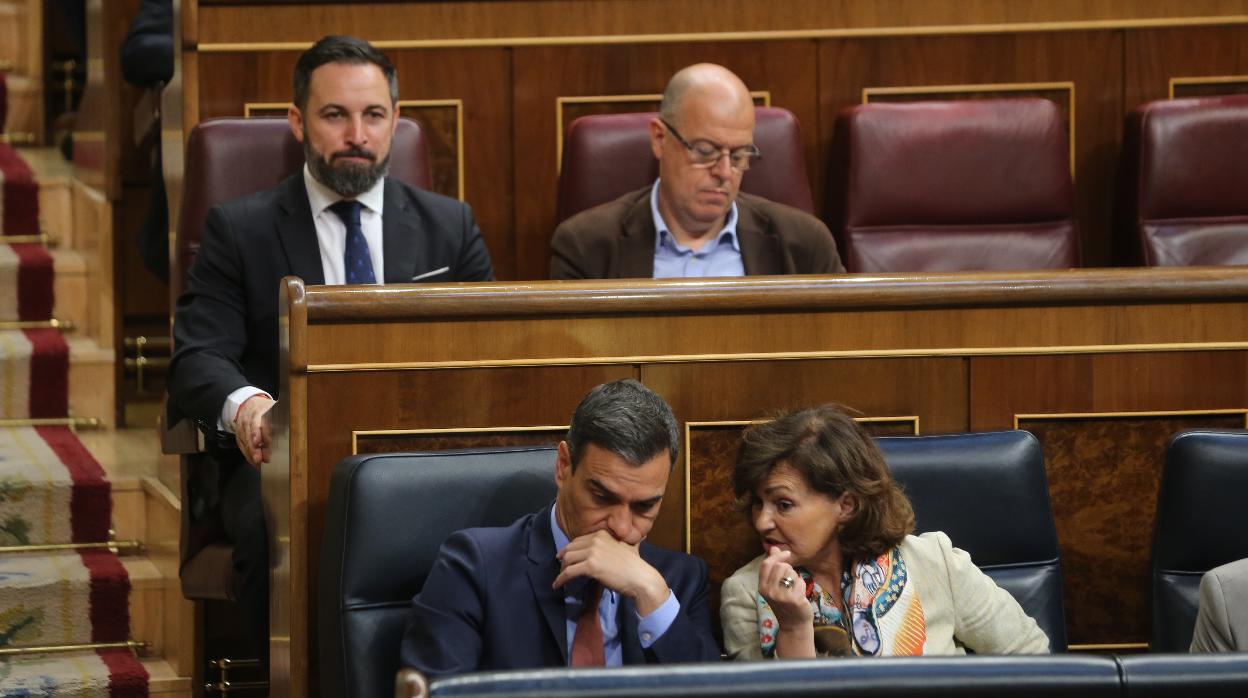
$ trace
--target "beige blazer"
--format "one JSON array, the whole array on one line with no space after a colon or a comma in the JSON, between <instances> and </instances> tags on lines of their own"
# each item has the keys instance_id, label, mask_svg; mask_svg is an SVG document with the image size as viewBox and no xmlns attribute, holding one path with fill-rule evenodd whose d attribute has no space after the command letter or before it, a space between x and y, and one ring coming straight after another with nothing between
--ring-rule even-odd
<instances>
[{"instance_id":1,"label":"beige blazer","mask_svg":"<svg viewBox=\"0 0 1248 698\"><path fill-rule=\"evenodd\" d=\"M1049 652L1049 641L1035 621L1026 615L1015 599L975 566L966 552L955 547L943 532L932 532L917 536L907 536L900 545L901 556L906 566L910 583L915 585L922 608L926 634L923 655L964 655L968 648L979 654L1043 654ZM721 615L725 649L729 657L740 660L761 660L756 603L758 572L763 557L761 555L726 579L722 586Z\"/></svg>"},{"instance_id":2,"label":"beige blazer","mask_svg":"<svg viewBox=\"0 0 1248 698\"><path fill-rule=\"evenodd\" d=\"M1248 651L1248 558L1211 569L1201 579L1199 607L1190 652L1213 652Z\"/></svg>"}]
</instances>

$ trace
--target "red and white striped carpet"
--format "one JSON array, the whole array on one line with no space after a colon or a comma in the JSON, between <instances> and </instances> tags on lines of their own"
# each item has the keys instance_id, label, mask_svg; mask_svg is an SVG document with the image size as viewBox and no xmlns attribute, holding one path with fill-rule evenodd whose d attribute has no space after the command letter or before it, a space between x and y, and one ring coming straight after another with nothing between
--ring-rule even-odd
<instances>
[{"instance_id":1,"label":"red and white striped carpet","mask_svg":"<svg viewBox=\"0 0 1248 698\"><path fill-rule=\"evenodd\" d=\"M29 168L7 143L0 143L0 320L12 328L0 330L0 547L108 541L112 510L111 490L104 471L68 427L23 425L18 419L68 417L69 349L59 329L12 327L15 321L40 321L52 318L54 269L52 257L40 243L5 244L5 236L38 234L38 186ZM130 639L129 597L132 585L118 555L102 549L0 552L0 649L14 649L116 642ZM0 654L0 695L135 698L148 696L148 673L128 648L9 654Z\"/></svg>"}]
</instances>

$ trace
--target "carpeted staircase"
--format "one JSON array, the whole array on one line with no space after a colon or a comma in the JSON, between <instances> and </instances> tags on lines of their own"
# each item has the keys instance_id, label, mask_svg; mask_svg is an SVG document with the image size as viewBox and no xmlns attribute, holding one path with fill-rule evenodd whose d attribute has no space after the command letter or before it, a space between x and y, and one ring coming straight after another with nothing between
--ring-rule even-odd
<instances>
[{"instance_id":1,"label":"carpeted staircase","mask_svg":"<svg viewBox=\"0 0 1248 698\"><path fill-rule=\"evenodd\" d=\"M52 320L54 269L52 256L38 239L38 186L28 166L8 143L0 141L0 464L0 696L136 697L148 695L148 672L126 643L131 637L129 610L131 581L122 559L106 546L89 546L109 541L113 495L105 473L68 425L69 348ZM0 74L0 114L4 109ZM76 644L106 646L73 649ZM36 652L31 648L56 648Z\"/></svg>"}]
</instances>

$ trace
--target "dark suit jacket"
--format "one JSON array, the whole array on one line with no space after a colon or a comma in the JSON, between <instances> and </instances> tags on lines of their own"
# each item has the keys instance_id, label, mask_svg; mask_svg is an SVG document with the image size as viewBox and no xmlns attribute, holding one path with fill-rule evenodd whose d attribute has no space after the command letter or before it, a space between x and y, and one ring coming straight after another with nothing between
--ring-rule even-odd
<instances>
[{"instance_id":1,"label":"dark suit jacket","mask_svg":"<svg viewBox=\"0 0 1248 698\"><path fill-rule=\"evenodd\" d=\"M551 586L561 567L555 555L549 506L504 528L477 528L456 532L443 544L420 593L413 600L401 649L402 666L413 667L433 678L475 671L566 666L568 654L564 592ZM628 598L621 598L619 624L624 664L717 661L721 654L710 632L706 565L700 559L642 543L640 556L660 572L680 604L680 612L667 631L646 651L640 645L635 605Z\"/></svg>"},{"instance_id":2,"label":"dark suit jacket","mask_svg":"<svg viewBox=\"0 0 1248 698\"><path fill-rule=\"evenodd\" d=\"M610 202L579 213L558 226L552 238L551 279L653 278L656 232L650 206L651 185ZM737 230L746 275L761 275L845 273L832 234L821 221L799 210L739 191L736 201L739 215Z\"/></svg>"},{"instance_id":3,"label":"dark suit jacket","mask_svg":"<svg viewBox=\"0 0 1248 698\"><path fill-rule=\"evenodd\" d=\"M189 272L186 289L177 302L173 331L175 347L169 373L170 423L184 416L195 418L208 433L212 433L227 395L241 387L252 384L278 397L278 305L280 279L288 275L300 276L308 285L325 283L309 201L301 170L273 188L210 209L198 255ZM490 259L470 208L460 201L415 189L389 177L384 184L383 234L385 283L409 283L414 276L446 266L448 272L421 282L490 280L493 276Z\"/></svg>"}]
</instances>

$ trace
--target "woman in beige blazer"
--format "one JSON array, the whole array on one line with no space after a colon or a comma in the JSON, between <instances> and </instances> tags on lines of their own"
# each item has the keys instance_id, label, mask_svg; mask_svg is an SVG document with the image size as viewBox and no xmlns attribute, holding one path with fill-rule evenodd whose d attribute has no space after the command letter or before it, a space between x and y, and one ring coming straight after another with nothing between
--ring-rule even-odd
<instances>
[{"instance_id":1,"label":"woman in beige blazer","mask_svg":"<svg viewBox=\"0 0 1248 698\"><path fill-rule=\"evenodd\" d=\"M1048 653L1049 640L1015 600L975 566L968 555L939 532L913 536L914 517L910 503L892 479L881 452L856 422L838 407L829 405L786 415L747 430L733 476L734 491L761 539L763 554L735 572L722 586L721 617L726 651L733 659L795 658L851 654L870 656L977 653L982 654Z\"/></svg>"}]
</instances>

